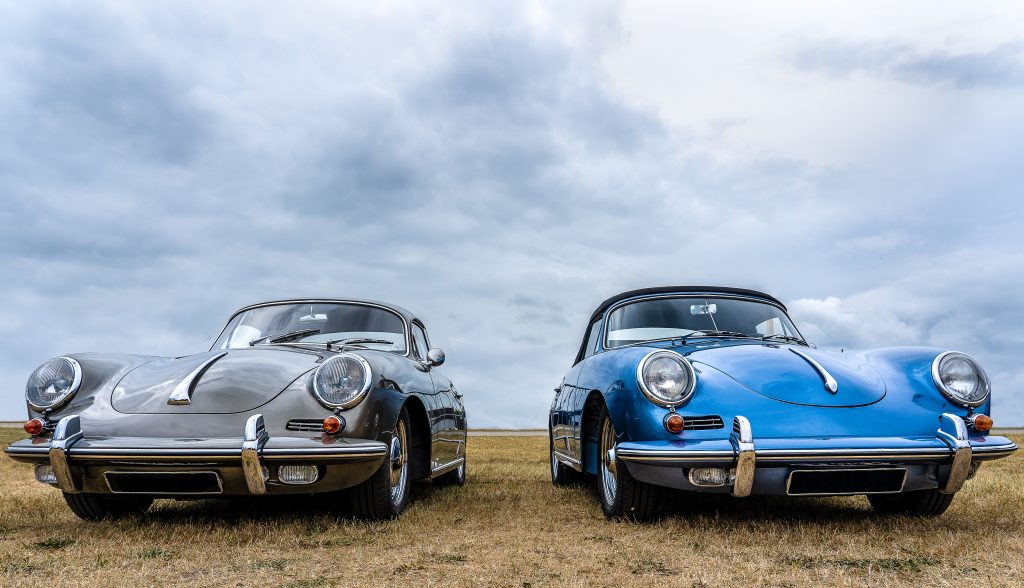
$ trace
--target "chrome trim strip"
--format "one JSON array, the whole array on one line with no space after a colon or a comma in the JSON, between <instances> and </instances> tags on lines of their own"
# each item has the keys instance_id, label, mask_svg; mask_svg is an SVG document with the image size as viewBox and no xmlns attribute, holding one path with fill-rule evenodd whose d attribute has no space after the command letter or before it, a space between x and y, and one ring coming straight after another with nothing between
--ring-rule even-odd
<instances>
[{"instance_id":1,"label":"chrome trim strip","mask_svg":"<svg viewBox=\"0 0 1024 588\"><path fill-rule=\"evenodd\" d=\"M1019 446L1015 443L1011 442L1011 443L995 446L980 446L978 447L972 446L972 451L977 454L1000 453L1006 452L1011 453L1019 449Z\"/></svg>"},{"instance_id":2,"label":"chrome trim strip","mask_svg":"<svg viewBox=\"0 0 1024 588\"><path fill-rule=\"evenodd\" d=\"M223 494L223 480L217 471L203 470L201 471L171 471L165 472L143 471L110 471L104 472L104 478L108 488L112 494L144 495L214 495ZM213 474L217 482L219 490L215 492L146 492L148 493L116 491L111 488L109 478L110 474L149 475L190 474Z\"/></svg>"},{"instance_id":3,"label":"chrome trim strip","mask_svg":"<svg viewBox=\"0 0 1024 588\"><path fill-rule=\"evenodd\" d=\"M838 390L838 383L830 373L818 362L805 353L790 346L789 350L803 359L818 371L820 376L823 380L825 389L833 394L837 394Z\"/></svg>"},{"instance_id":4,"label":"chrome trim strip","mask_svg":"<svg viewBox=\"0 0 1024 588\"><path fill-rule=\"evenodd\" d=\"M787 477L786 484L786 494L790 496L846 496L876 494L896 494L902 492L908 476L908 470L905 468L845 468L841 469L819 469L815 470L799 469L792 470ZM898 490L892 491L868 492L822 493L808 493L792 494L790 490L793 474L800 472L814 472L818 473L823 472L831 473L836 472L854 472L891 471L902 471L904 475Z\"/></svg>"},{"instance_id":5,"label":"chrome trim strip","mask_svg":"<svg viewBox=\"0 0 1024 588\"><path fill-rule=\"evenodd\" d=\"M623 461L646 462L668 461L673 462L732 462L736 457L736 453L732 451L691 451L669 452L638 452L631 450L617 449L616 454L617 458Z\"/></svg>"},{"instance_id":6,"label":"chrome trim strip","mask_svg":"<svg viewBox=\"0 0 1024 588\"><path fill-rule=\"evenodd\" d=\"M732 495L736 497L745 497L751 494L755 474L757 457L750 423L745 417L737 415L733 421L733 431L730 438L736 452L736 464Z\"/></svg>"},{"instance_id":7,"label":"chrome trim strip","mask_svg":"<svg viewBox=\"0 0 1024 588\"><path fill-rule=\"evenodd\" d=\"M242 444L241 457L243 471L247 487L250 493L256 495L266 494L266 482L263 476L262 464L260 462L259 454L263 447L269 439L269 435L266 430L262 414L254 414L247 420L244 431L244 440Z\"/></svg>"},{"instance_id":8,"label":"chrome trim strip","mask_svg":"<svg viewBox=\"0 0 1024 588\"><path fill-rule=\"evenodd\" d=\"M228 354L226 351L218 354L212 357L198 366L190 373L174 388L167 401L167 405L187 405L191 404L191 394L197 378L216 362Z\"/></svg>"},{"instance_id":9,"label":"chrome trim strip","mask_svg":"<svg viewBox=\"0 0 1024 588\"><path fill-rule=\"evenodd\" d=\"M944 494L953 494L961 489L969 474L972 457L972 448L968 436L968 431L965 421L959 416L945 412L940 418L940 426L937 432L937 437L949 445L953 452L953 459L947 479L940 487L940 492Z\"/></svg>"},{"instance_id":10,"label":"chrome trim strip","mask_svg":"<svg viewBox=\"0 0 1024 588\"><path fill-rule=\"evenodd\" d=\"M83 438L83 434L79 415L71 415L60 419L55 428L49 450L50 465L54 472L58 485L63 492L70 493L77 493L81 491L81 486L72 474L67 457L68 450L78 441Z\"/></svg>"},{"instance_id":11,"label":"chrome trim strip","mask_svg":"<svg viewBox=\"0 0 1024 588\"><path fill-rule=\"evenodd\" d=\"M389 449L385 444L379 446L342 448L333 448L329 447L304 449L298 451L290 449L276 449L264 448L260 456L266 461L278 461L304 459L325 460L348 460L371 459L384 457L389 454Z\"/></svg>"},{"instance_id":12,"label":"chrome trim strip","mask_svg":"<svg viewBox=\"0 0 1024 588\"><path fill-rule=\"evenodd\" d=\"M459 456L458 458L436 467L432 468L431 473L431 477L435 477L457 468L465 463L465 458Z\"/></svg>"},{"instance_id":13,"label":"chrome trim strip","mask_svg":"<svg viewBox=\"0 0 1024 588\"><path fill-rule=\"evenodd\" d=\"M555 458L560 462L569 466L577 470L579 470L581 466L581 461L572 457L559 452L558 450L553 452Z\"/></svg>"}]
</instances>

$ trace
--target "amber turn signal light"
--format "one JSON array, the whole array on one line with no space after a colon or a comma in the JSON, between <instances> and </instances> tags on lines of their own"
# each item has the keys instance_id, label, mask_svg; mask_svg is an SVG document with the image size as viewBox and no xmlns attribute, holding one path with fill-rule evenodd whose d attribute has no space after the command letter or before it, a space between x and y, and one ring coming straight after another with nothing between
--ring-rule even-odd
<instances>
[{"instance_id":1,"label":"amber turn signal light","mask_svg":"<svg viewBox=\"0 0 1024 588\"><path fill-rule=\"evenodd\" d=\"M993 426L993 421L991 417L981 414L975 414L970 419L970 423L975 430L981 432L988 432Z\"/></svg>"},{"instance_id":2,"label":"amber turn signal light","mask_svg":"<svg viewBox=\"0 0 1024 588\"><path fill-rule=\"evenodd\" d=\"M41 434L44 428L44 422L40 419L36 418L25 422L24 427L25 432L31 435L35 436Z\"/></svg>"},{"instance_id":3,"label":"amber turn signal light","mask_svg":"<svg viewBox=\"0 0 1024 588\"><path fill-rule=\"evenodd\" d=\"M684 429L684 420L682 416L676 413L670 413L665 417L664 422L665 429L672 434L678 434Z\"/></svg>"},{"instance_id":4,"label":"amber turn signal light","mask_svg":"<svg viewBox=\"0 0 1024 588\"><path fill-rule=\"evenodd\" d=\"M344 421L337 416L332 416L325 418L322 424L323 431L329 434L335 434L341 431L344 427Z\"/></svg>"}]
</instances>

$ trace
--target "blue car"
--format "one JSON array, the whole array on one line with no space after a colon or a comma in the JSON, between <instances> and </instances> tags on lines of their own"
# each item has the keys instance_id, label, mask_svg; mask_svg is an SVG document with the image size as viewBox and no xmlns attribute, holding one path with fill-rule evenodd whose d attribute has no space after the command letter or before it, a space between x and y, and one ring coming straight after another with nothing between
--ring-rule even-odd
<instances>
[{"instance_id":1,"label":"blue car","mask_svg":"<svg viewBox=\"0 0 1024 588\"><path fill-rule=\"evenodd\" d=\"M984 462L1008 456L1019 447L1005 437L990 435L990 383L979 363L963 353L920 347L890 348L856 353L820 351L803 339L780 301L764 293L744 289L700 286L652 288L626 292L606 300L593 313L574 364L556 391L549 418L551 476L556 486L578 482L586 473L595 476L604 515L641 520L657 516L666 488L745 497L751 494L801 496L866 495L876 511L922 516L939 516Z\"/></svg>"}]
</instances>

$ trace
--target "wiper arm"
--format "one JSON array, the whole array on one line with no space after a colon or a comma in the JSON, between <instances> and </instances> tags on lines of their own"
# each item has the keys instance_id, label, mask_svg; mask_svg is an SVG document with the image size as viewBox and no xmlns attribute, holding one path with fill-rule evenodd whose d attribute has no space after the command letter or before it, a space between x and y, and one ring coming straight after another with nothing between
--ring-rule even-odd
<instances>
[{"instance_id":1,"label":"wiper arm","mask_svg":"<svg viewBox=\"0 0 1024 588\"><path fill-rule=\"evenodd\" d=\"M687 338L697 336L717 337L718 336L736 337L747 338L753 338L753 336L748 334L735 331L723 330L697 330L682 336L680 339L685 343Z\"/></svg>"},{"instance_id":2,"label":"wiper arm","mask_svg":"<svg viewBox=\"0 0 1024 588\"><path fill-rule=\"evenodd\" d=\"M776 334L770 335L765 335L760 338L763 340L778 340L796 343L806 346L810 345L804 340L796 336Z\"/></svg>"},{"instance_id":3,"label":"wiper arm","mask_svg":"<svg viewBox=\"0 0 1024 588\"><path fill-rule=\"evenodd\" d=\"M346 345L359 344L385 344L394 345L394 342L382 339L366 338L348 338L344 339L336 339L328 341L326 344L327 349L330 350L332 346L340 343L344 348Z\"/></svg>"},{"instance_id":4,"label":"wiper arm","mask_svg":"<svg viewBox=\"0 0 1024 588\"><path fill-rule=\"evenodd\" d=\"M268 335L253 340L249 342L250 347L264 342L271 343L280 343L304 337L310 335L320 333L320 329L316 328L311 329L303 329L277 335Z\"/></svg>"}]
</instances>

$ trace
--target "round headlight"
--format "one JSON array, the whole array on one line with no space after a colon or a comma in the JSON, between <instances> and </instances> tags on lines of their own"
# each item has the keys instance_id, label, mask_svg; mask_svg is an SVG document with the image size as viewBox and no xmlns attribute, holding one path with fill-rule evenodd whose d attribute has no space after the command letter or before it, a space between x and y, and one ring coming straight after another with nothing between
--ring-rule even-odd
<instances>
[{"instance_id":1,"label":"round headlight","mask_svg":"<svg viewBox=\"0 0 1024 588\"><path fill-rule=\"evenodd\" d=\"M369 363L363 358L355 354L343 353L329 359L322 364L315 372L313 378L313 393L321 403L330 408L340 408L347 409L358 404L369 390L371 378L371 371Z\"/></svg>"},{"instance_id":2,"label":"round headlight","mask_svg":"<svg viewBox=\"0 0 1024 588\"><path fill-rule=\"evenodd\" d=\"M40 366L31 374L26 385L26 399L28 403L34 410L41 411L58 408L67 402L80 387L82 379L82 370L80 364L74 359L67 357L61 357L49 361Z\"/></svg>"},{"instance_id":3,"label":"round headlight","mask_svg":"<svg viewBox=\"0 0 1024 588\"><path fill-rule=\"evenodd\" d=\"M696 380L694 370L687 360L678 354L670 351L656 351L645 356L638 366L637 377L640 388L650 401L661 406L672 407L680 405L687 401L693 393Z\"/></svg>"},{"instance_id":4,"label":"round headlight","mask_svg":"<svg viewBox=\"0 0 1024 588\"><path fill-rule=\"evenodd\" d=\"M990 386L988 378L984 371L976 361L963 353L955 352L947 352L939 355L933 362L932 367L933 379L937 387L948 399L957 404L968 407L974 407L983 404L988 398L990 394Z\"/></svg>"}]
</instances>

